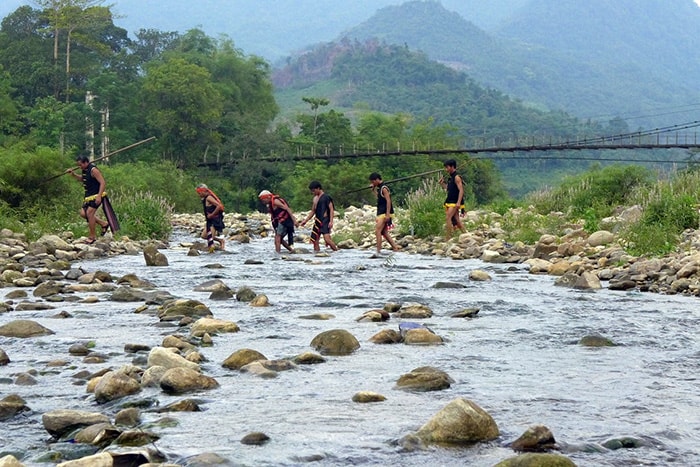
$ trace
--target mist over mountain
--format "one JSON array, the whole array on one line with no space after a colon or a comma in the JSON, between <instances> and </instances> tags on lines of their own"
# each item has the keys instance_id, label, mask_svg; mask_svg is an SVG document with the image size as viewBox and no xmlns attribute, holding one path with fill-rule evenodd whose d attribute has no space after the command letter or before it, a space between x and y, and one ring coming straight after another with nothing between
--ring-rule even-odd
<instances>
[{"instance_id":1,"label":"mist over mountain","mask_svg":"<svg viewBox=\"0 0 700 467\"><path fill-rule=\"evenodd\" d=\"M493 33L487 33L435 2L416 1L383 8L367 21L344 33L342 37L363 40L374 37L388 43L401 44L424 51L429 57L466 72L484 86L492 87L537 106L568 111L580 117L611 118L617 116L630 117L630 126L663 124L685 118L696 120L700 93L696 85L700 76L700 44L696 32L700 26L700 8L690 0L652 0L641 2L630 0L588 0L584 2L573 0L532 0L518 10ZM679 108L690 104L696 105L686 117L657 115L660 109Z\"/></svg>"},{"instance_id":2,"label":"mist over mountain","mask_svg":"<svg viewBox=\"0 0 700 467\"><path fill-rule=\"evenodd\" d=\"M267 0L169 0L165 1L143 0L115 0L105 1L104 5L113 5L112 10L118 17L114 22L132 34L141 29L153 29L182 32L198 27L214 38L223 33L233 39L236 45L247 54L254 54L274 62L312 44L333 40L343 31L353 27L371 17L378 9L388 5L399 5L405 0L299 0L289 1ZM441 0L440 3L483 28L493 28L505 20L513 10L525 4L529 0ZM0 18L5 17L21 5L37 6L30 0L0 0Z\"/></svg>"}]
</instances>

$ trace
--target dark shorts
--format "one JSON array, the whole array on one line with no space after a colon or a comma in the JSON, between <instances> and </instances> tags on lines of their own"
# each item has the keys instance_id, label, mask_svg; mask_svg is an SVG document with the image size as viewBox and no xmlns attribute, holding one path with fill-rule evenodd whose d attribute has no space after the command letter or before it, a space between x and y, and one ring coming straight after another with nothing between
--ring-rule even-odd
<instances>
[{"instance_id":1,"label":"dark shorts","mask_svg":"<svg viewBox=\"0 0 700 467\"><path fill-rule=\"evenodd\" d=\"M282 237L287 236L294 233L294 222L289 219L284 222L278 223L274 228L276 234Z\"/></svg>"},{"instance_id":2,"label":"dark shorts","mask_svg":"<svg viewBox=\"0 0 700 467\"><path fill-rule=\"evenodd\" d=\"M330 234L331 230L330 223L330 219L325 219L321 220L316 218L311 234L311 238L313 242L317 242L321 235Z\"/></svg>"},{"instance_id":3,"label":"dark shorts","mask_svg":"<svg viewBox=\"0 0 700 467\"><path fill-rule=\"evenodd\" d=\"M206 225L206 229L209 230L213 227L217 233L221 233L225 227L222 217L218 217L215 219L207 219Z\"/></svg>"},{"instance_id":4,"label":"dark shorts","mask_svg":"<svg viewBox=\"0 0 700 467\"><path fill-rule=\"evenodd\" d=\"M83 203L83 209L86 210L90 207L94 208L95 209L99 208L99 206L94 199Z\"/></svg>"}]
</instances>

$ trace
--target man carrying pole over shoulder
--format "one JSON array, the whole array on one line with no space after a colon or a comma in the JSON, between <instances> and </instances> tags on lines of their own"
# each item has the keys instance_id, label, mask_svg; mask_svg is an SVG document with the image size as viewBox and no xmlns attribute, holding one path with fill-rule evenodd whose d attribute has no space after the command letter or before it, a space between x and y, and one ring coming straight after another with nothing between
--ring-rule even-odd
<instances>
[{"instance_id":1,"label":"man carrying pole over shoulder","mask_svg":"<svg viewBox=\"0 0 700 467\"><path fill-rule=\"evenodd\" d=\"M83 205L79 213L81 217L87 219L89 232L86 244L92 244L96 242L96 225L100 225L101 229L101 236L105 234L111 226L107 221L100 219L96 216L97 209L101 206L105 209L105 213L108 214L104 203L107 202L106 193L106 183L104 178L100 171L90 160L86 154L81 154L76 157L76 161L81 170L80 174L75 173L74 168L69 169L66 171L83 184L85 192Z\"/></svg>"}]
</instances>

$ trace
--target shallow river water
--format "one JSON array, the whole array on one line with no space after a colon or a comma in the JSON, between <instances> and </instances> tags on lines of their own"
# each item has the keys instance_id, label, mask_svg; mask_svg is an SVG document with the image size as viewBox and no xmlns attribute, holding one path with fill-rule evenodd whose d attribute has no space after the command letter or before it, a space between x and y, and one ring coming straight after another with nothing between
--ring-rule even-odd
<instances>
[{"instance_id":1,"label":"shallow river water","mask_svg":"<svg viewBox=\"0 0 700 467\"><path fill-rule=\"evenodd\" d=\"M188 397L200 400L203 412L167 414L179 420L177 426L153 429L162 437L154 444L174 463L203 452L214 452L241 466L314 465L491 466L515 454L506 445L535 423L548 426L569 457L579 466L700 465L700 312L698 298L603 290L588 292L554 286L553 277L529 274L524 266L489 264L399 253L383 259L372 259L368 250L343 250L325 258L295 254L306 261L287 261L274 254L270 238L228 247L229 252L189 257L179 241L191 239L180 234L166 251L169 267L146 267L142 255L85 261L75 265L89 271L108 271L116 278L131 272L178 297L199 299L210 307L215 317L237 322L241 332L214 336L214 346L202 348L204 373L217 379L220 388L187 396L170 396L152 387L128 399L155 398L161 406ZM160 327L153 312L133 313L140 303L111 302L108 293L98 295L99 303L61 302L44 311L13 311L0 315L0 325L14 319L33 319L56 332L52 336L20 340L0 337L0 345L13 361L0 369L0 393L21 395L33 412L1 423L0 452L25 452L25 465L35 465L35 457L48 450L49 436L40 423L43 411L67 408L116 413L120 403L100 407L71 376L83 369L117 368L132 361L135 355L124 353L124 344L160 345L164 336L178 331L176 327ZM467 447L405 452L395 442L416 430L449 402L459 397L472 400L493 416L502 434L498 440ZM302 366L270 380L222 368L221 363L238 348L256 349L270 359L284 359L312 350L309 343L319 332L339 328L349 330L362 344L351 356L331 357L323 364ZM355 318L388 302L419 302L431 307L435 315L424 322L447 342L439 346L375 345L367 340L386 326L398 329L398 318L382 323L358 323ZM445 371L456 381L446 390L421 394L393 389L399 376L426 364ZM211 301L208 293L192 291L196 285L217 277L234 289L246 286L269 297L272 307L258 308L234 300ZM95 350L110 357L106 364L90 365L67 352L72 344L91 340L95 342ZM580 337L599 333L620 345L591 349L578 345ZM632 436L642 445L633 449L608 450L601 447L606 440ZM383 403L357 404L350 399L357 391L374 391L387 396ZM253 431L265 432L272 440L262 446L243 445L240 438ZM37 369L36 386L13 385L16 373ZM451 314L469 307L481 308L475 319L451 318ZM473 269L485 269L493 279L484 283L467 279ZM330 313L336 317L325 322L298 318L313 313ZM48 368L48 361L66 359L70 367ZM455 282L465 288L433 288L437 282ZM163 414L143 412L144 423L161 419ZM65 309L74 317L67 319L50 318ZM263 264L243 264L248 259L261 259ZM0 289L0 301L13 288ZM205 267L214 263L224 266L217 269Z\"/></svg>"}]
</instances>

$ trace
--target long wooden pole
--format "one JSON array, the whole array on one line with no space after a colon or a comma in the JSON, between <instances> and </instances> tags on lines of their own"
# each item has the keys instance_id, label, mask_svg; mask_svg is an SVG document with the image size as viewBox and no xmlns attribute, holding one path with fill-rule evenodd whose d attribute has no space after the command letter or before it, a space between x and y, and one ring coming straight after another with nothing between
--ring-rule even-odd
<instances>
[{"instance_id":1,"label":"long wooden pole","mask_svg":"<svg viewBox=\"0 0 700 467\"><path fill-rule=\"evenodd\" d=\"M387 184L396 182L424 176L444 171L444 168L443 168L412 175L393 179L387 181L383 181L383 183ZM346 194L357 192L367 189L371 189L372 185L344 192Z\"/></svg>"},{"instance_id":2,"label":"long wooden pole","mask_svg":"<svg viewBox=\"0 0 700 467\"><path fill-rule=\"evenodd\" d=\"M92 163L97 162L108 158L117 154L154 140L157 138L153 136L148 138L124 147L93 160ZM53 176L40 182L40 185L50 181L69 173L69 170L74 169L74 170L80 167L76 166L61 173Z\"/></svg>"}]
</instances>

